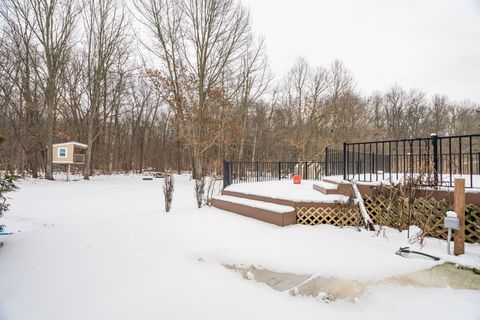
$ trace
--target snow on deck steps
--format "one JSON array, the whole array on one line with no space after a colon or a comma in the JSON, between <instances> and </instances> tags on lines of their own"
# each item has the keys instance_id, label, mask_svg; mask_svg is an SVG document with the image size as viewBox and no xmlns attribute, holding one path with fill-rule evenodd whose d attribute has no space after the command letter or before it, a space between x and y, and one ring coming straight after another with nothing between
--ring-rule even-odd
<instances>
[{"instance_id":1,"label":"snow on deck steps","mask_svg":"<svg viewBox=\"0 0 480 320\"><path fill-rule=\"evenodd\" d=\"M236 213L245 216L280 226L284 226L296 223L296 210L292 207L261 201L248 199L225 195L224 195L213 198L212 205L216 208Z\"/></svg>"},{"instance_id":2,"label":"snow on deck steps","mask_svg":"<svg viewBox=\"0 0 480 320\"><path fill-rule=\"evenodd\" d=\"M313 189L327 195L330 194L338 194L338 185L333 183L322 181L318 181L313 184Z\"/></svg>"},{"instance_id":3,"label":"snow on deck steps","mask_svg":"<svg viewBox=\"0 0 480 320\"><path fill-rule=\"evenodd\" d=\"M233 203L244 205L252 207L270 211L278 213L285 213L289 212L294 211L294 208L290 206L285 206L267 202L248 199L231 196L225 195L220 196L215 198L215 199L227 201Z\"/></svg>"},{"instance_id":4,"label":"snow on deck steps","mask_svg":"<svg viewBox=\"0 0 480 320\"><path fill-rule=\"evenodd\" d=\"M301 184L294 184L289 180L282 180L280 181L248 182L244 183L233 184L225 188L222 193L228 195L262 201L271 202L294 207L301 206L315 206L343 202L347 201L348 197L337 194L325 195L313 189L313 184L319 181L303 180Z\"/></svg>"}]
</instances>

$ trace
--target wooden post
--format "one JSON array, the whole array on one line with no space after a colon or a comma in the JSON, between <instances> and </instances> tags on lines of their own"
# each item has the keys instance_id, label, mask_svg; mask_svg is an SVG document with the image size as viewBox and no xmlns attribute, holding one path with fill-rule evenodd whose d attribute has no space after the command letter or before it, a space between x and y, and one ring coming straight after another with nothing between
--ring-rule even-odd
<instances>
[{"instance_id":1,"label":"wooden post","mask_svg":"<svg viewBox=\"0 0 480 320\"><path fill-rule=\"evenodd\" d=\"M68 164L67 167L67 181L70 181L70 164Z\"/></svg>"},{"instance_id":2,"label":"wooden post","mask_svg":"<svg viewBox=\"0 0 480 320\"><path fill-rule=\"evenodd\" d=\"M465 180L462 178L455 178L454 189L454 210L459 220L459 230L454 230L454 255L464 254L465 234Z\"/></svg>"}]
</instances>

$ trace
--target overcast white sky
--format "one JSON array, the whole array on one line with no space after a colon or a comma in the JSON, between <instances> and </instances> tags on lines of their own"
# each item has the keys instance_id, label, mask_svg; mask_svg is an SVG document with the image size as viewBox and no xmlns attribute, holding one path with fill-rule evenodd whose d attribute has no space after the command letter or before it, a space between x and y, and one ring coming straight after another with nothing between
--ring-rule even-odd
<instances>
[{"instance_id":1,"label":"overcast white sky","mask_svg":"<svg viewBox=\"0 0 480 320\"><path fill-rule=\"evenodd\" d=\"M469 99L480 103L480 0L241 0L250 10L255 33L265 38L271 66L276 78L280 79L300 55L305 57L312 66L327 65L335 59L340 59L352 72L358 87L363 93L370 93L375 90L383 90L396 83L406 88L416 88L424 90L429 95L437 93L446 94L453 100Z\"/></svg>"}]
</instances>

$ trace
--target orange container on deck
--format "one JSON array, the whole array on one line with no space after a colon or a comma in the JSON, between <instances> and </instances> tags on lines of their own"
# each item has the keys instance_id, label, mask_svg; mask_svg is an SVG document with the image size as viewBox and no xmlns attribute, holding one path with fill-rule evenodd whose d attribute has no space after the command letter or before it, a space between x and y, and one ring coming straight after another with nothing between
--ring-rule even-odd
<instances>
[{"instance_id":1,"label":"orange container on deck","mask_svg":"<svg viewBox=\"0 0 480 320\"><path fill-rule=\"evenodd\" d=\"M299 175L294 175L293 178L293 183L296 184L301 184L301 176Z\"/></svg>"}]
</instances>

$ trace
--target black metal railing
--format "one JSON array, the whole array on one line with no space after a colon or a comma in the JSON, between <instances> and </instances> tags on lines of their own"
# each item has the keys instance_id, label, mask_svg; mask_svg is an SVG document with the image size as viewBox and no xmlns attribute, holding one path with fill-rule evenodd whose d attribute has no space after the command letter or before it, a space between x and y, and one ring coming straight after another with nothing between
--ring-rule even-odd
<instances>
[{"instance_id":1,"label":"black metal railing","mask_svg":"<svg viewBox=\"0 0 480 320\"><path fill-rule=\"evenodd\" d=\"M325 171L325 176L332 176L343 175L344 169L344 159L343 150L332 149L327 147L326 149L325 147L325 153L324 157L325 161L325 168L324 173Z\"/></svg>"},{"instance_id":2,"label":"black metal railing","mask_svg":"<svg viewBox=\"0 0 480 320\"><path fill-rule=\"evenodd\" d=\"M426 186L453 186L455 176L460 176L466 179L466 187L473 188L480 188L480 134L475 135L465 135L442 137L434 135L428 138L405 139L397 140L374 141L354 143L345 143L342 153L343 157L343 179L348 180L354 180L370 182L383 180L400 181L407 179L415 179L417 183Z\"/></svg>"},{"instance_id":3,"label":"black metal railing","mask_svg":"<svg viewBox=\"0 0 480 320\"><path fill-rule=\"evenodd\" d=\"M415 179L416 183L425 186L453 186L455 177L460 176L466 179L466 188L480 188L480 134L441 137L436 135L426 138L406 139L349 143L344 143L343 150L325 148L324 160L318 161L280 162L248 162L224 161L224 187L234 183L278 180L289 179L294 175L301 175L303 179L319 180L325 176L339 176L346 180L354 180L366 182L380 181L384 180L401 182L407 179Z\"/></svg>"},{"instance_id":4,"label":"black metal railing","mask_svg":"<svg viewBox=\"0 0 480 320\"><path fill-rule=\"evenodd\" d=\"M250 162L228 161L224 161L224 165L223 184L224 188L232 184L244 182L253 182L268 181L290 179L295 175L300 175L302 179L319 180L324 176L325 163L316 161L288 162Z\"/></svg>"}]
</instances>

